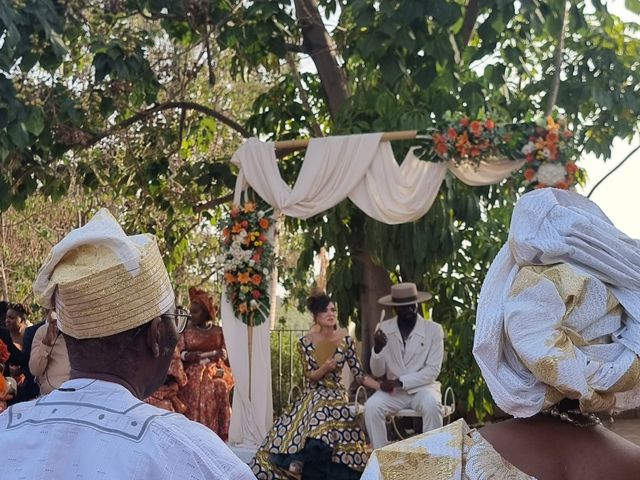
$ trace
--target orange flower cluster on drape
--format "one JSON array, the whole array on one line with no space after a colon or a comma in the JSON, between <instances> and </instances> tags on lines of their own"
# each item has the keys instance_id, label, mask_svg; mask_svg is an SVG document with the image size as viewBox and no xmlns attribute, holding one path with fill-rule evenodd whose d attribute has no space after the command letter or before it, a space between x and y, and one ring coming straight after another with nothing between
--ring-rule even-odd
<instances>
[{"instance_id":1,"label":"orange flower cluster on drape","mask_svg":"<svg viewBox=\"0 0 640 480\"><path fill-rule=\"evenodd\" d=\"M530 123L497 125L492 119L480 120L463 118L454 123L427 131L420 141L420 147L416 151L417 156L425 160L434 161L452 161L458 164L468 163L477 167L481 162L490 162L506 158L516 161L525 159L527 162L524 171L525 186L529 189L550 186L565 189L573 188L583 173L572 159L573 150L572 139L573 135L562 122L556 122L549 116L545 123L539 124Z\"/></svg>"},{"instance_id":2,"label":"orange flower cluster on drape","mask_svg":"<svg viewBox=\"0 0 640 480\"><path fill-rule=\"evenodd\" d=\"M233 307L236 316L246 324L252 326L261 325L269 315L270 304L269 291L270 275L274 262L273 247L269 241L268 234L272 221L265 211L259 210L255 202L247 202L240 206L234 205L223 222L222 263L224 271L224 282L227 296Z\"/></svg>"},{"instance_id":3,"label":"orange flower cluster on drape","mask_svg":"<svg viewBox=\"0 0 640 480\"><path fill-rule=\"evenodd\" d=\"M569 157L566 152L573 135L561 122L556 123L552 118L548 116L546 127L536 127L535 132L529 137L527 143L519 150L527 162L524 172L524 177L529 186L535 188L554 187L568 190L575 185L577 176L582 174L578 166Z\"/></svg>"}]
</instances>

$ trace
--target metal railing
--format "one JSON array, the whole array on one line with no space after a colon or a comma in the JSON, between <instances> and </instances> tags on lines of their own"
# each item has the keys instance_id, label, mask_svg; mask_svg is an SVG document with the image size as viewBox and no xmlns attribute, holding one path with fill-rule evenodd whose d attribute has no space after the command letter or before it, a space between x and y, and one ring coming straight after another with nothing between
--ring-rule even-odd
<instances>
[{"instance_id":1,"label":"metal railing","mask_svg":"<svg viewBox=\"0 0 640 480\"><path fill-rule=\"evenodd\" d=\"M280 415L288 400L289 393L293 386L303 387L303 375L301 361L297 349L297 344L300 337L307 333L307 330L274 329L270 331L272 384L274 415Z\"/></svg>"}]
</instances>

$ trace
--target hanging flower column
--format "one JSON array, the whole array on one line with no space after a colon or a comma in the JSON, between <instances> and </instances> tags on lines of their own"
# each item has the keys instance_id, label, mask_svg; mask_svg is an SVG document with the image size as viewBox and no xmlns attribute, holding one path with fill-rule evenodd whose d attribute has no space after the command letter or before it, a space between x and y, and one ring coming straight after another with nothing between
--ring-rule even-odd
<instances>
[{"instance_id":1,"label":"hanging flower column","mask_svg":"<svg viewBox=\"0 0 640 480\"><path fill-rule=\"evenodd\" d=\"M256 202L247 202L240 206L234 204L223 224L223 244L222 263L224 271L225 292L233 308L236 317L249 326L257 326L263 323L269 316L270 304L269 289L270 285L270 275L274 265L274 257L273 246L269 240L268 231L272 224L272 220L265 211L257 209Z\"/></svg>"}]
</instances>

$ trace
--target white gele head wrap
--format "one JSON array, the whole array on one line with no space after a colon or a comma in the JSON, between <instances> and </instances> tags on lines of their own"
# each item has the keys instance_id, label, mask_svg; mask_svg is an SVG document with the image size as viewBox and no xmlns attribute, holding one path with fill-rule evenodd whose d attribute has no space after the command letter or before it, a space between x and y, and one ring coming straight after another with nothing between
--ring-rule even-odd
<instances>
[{"instance_id":1,"label":"white gele head wrap","mask_svg":"<svg viewBox=\"0 0 640 480\"><path fill-rule=\"evenodd\" d=\"M36 278L33 288L37 299L44 308L55 308L58 316L58 326L61 331L77 339L94 338L117 334L148 322L171 308L174 303L174 293L154 236L147 234L127 236L110 212L103 208L84 226L72 231L53 247Z\"/></svg>"},{"instance_id":2,"label":"white gele head wrap","mask_svg":"<svg viewBox=\"0 0 640 480\"><path fill-rule=\"evenodd\" d=\"M640 243L618 230L595 204L577 193L546 188L523 195L514 208L508 240L494 260L488 272L480 293L473 353L495 401L501 409L517 417L529 417L564 398L578 399L582 411L623 410L640 406Z\"/></svg>"}]
</instances>

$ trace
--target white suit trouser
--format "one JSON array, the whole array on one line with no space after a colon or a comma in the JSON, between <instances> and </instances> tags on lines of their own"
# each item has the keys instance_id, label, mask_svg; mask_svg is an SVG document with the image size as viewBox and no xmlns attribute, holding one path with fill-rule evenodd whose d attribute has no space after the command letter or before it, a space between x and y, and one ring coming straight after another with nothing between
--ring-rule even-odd
<instances>
[{"instance_id":1,"label":"white suit trouser","mask_svg":"<svg viewBox=\"0 0 640 480\"><path fill-rule=\"evenodd\" d=\"M410 408L422 416L423 424L423 433L443 426L441 407L441 395L439 391L429 388L424 388L413 394L397 388L393 393L378 391L369 398L365 405L364 417L367 431L374 449L381 448L388 444L386 425L386 417L403 409Z\"/></svg>"}]
</instances>

